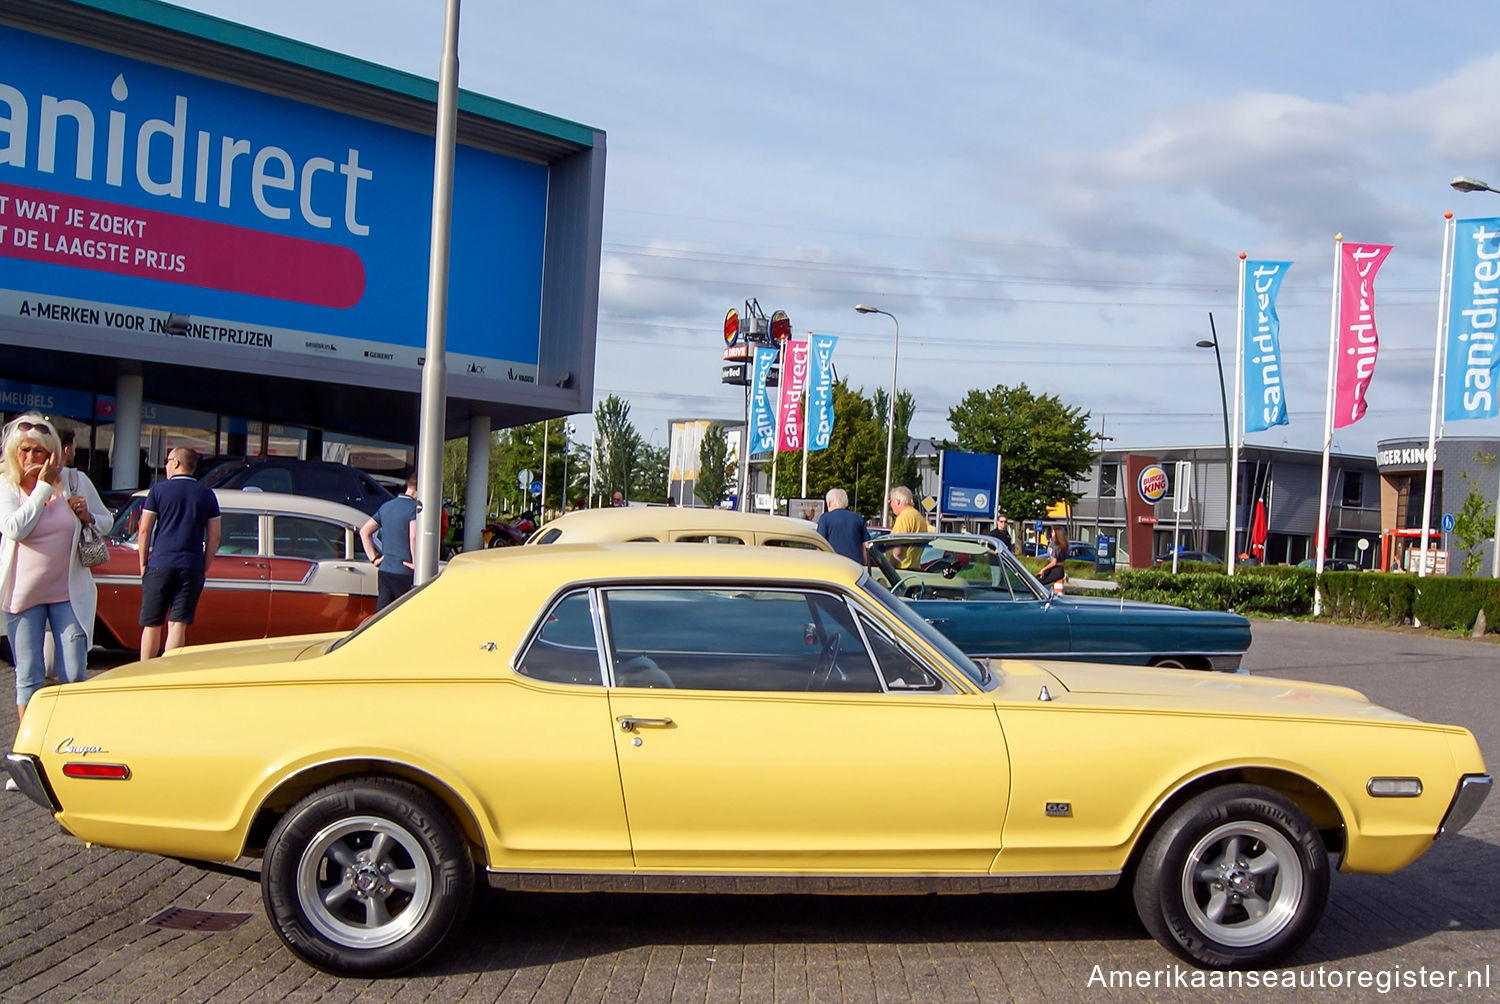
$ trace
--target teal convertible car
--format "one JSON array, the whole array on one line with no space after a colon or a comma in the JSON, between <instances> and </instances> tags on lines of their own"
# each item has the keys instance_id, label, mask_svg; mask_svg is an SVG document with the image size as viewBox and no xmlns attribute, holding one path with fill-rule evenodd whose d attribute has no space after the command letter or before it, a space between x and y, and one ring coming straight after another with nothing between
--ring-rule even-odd
<instances>
[{"instance_id":1,"label":"teal convertible car","mask_svg":"<svg viewBox=\"0 0 1500 1004\"><path fill-rule=\"evenodd\" d=\"M1116 599L1058 595L1031 575L1012 553L987 536L952 534L888 535L867 543L867 558L871 574L971 656L1107 662L1236 672L1252 639L1248 620L1235 614Z\"/></svg>"}]
</instances>

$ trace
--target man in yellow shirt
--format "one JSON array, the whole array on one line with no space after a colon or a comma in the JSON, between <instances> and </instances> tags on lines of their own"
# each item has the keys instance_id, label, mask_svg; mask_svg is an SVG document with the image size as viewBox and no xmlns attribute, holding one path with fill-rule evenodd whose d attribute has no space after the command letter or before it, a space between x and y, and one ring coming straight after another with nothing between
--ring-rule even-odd
<instances>
[{"instance_id":1,"label":"man in yellow shirt","mask_svg":"<svg viewBox=\"0 0 1500 1004\"><path fill-rule=\"evenodd\" d=\"M932 533L932 528L914 504L912 491L904 486L897 486L892 489L888 500L891 511L896 515L891 529L893 535L909 533ZM897 567L903 569L914 569L918 567L923 548L918 547L892 548L892 556Z\"/></svg>"}]
</instances>

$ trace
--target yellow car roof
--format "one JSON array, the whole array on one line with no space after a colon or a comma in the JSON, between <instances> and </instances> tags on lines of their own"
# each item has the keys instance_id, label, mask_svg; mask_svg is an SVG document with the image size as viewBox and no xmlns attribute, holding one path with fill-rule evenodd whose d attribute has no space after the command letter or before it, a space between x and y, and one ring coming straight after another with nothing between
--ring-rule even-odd
<instances>
[{"instance_id":1,"label":"yellow car roof","mask_svg":"<svg viewBox=\"0 0 1500 1004\"><path fill-rule=\"evenodd\" d=\"M545 537L550 545L562 543L628 541L645 535L661 539L673 533L769 535L806 542L822 550L831 550L810 521L780 516L711 508L662 506L607 508L574 511L548 522L535 533L528 544L534 544Z\"/></svg>"},{"instance_id":2,"label":"yellow car roof","mask_svg":"<svg viewBox=\"0 0 1500 1004\"><path fill-rule=\"evenodd\" d=\"M472 576L490 578L497 572L546 591L573 582L592 580L629 580L732 579L830 582L847 586L855 584L863 570L858 565L837 554L802 548L775 548L693 543L613 542L574 544L560 543L543 547L499 548L460 553L448 563L441 577L448 580L468 580Z\"/></svg>"}]
</instances>

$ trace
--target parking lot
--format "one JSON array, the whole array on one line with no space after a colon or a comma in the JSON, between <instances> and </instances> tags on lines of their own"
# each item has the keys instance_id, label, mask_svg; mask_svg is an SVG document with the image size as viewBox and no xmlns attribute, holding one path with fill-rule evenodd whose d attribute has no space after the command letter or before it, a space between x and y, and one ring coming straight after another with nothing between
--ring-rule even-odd
<instances>
[{"instance_id":1,"label":"parking lot","mask_svg":"<svg viewBox=\"0 0 1500 1004\"><path fill-rule=\"evenodd\" d=\"M254 860L217 870L81 844L61 832L42 809L14 792L0 799L0 931L0 999L7 1001L385 1001L724 1001L1285 1000L1500 1000L1500 805L1492 799L1463 833L1440 841L1418 864L1393 876L1338 875L1322 925L1286 969L1239 985L1214 986L1210 975L1183 966L1145 934L1126 897L1116 894L847 898L481 893L455 947L410 976L375 983L335 978L306 967L281 948L262 915ZM1500 644L1293 622L1256 621L1246 667L1258 674L1353 685L1379 702L1422 718L1460 723L1476 733L1492 771L1500 761ZM230 931L167 929L145 923L170 907L250 916ZM5 701L2 728L14 734L13 709ZM14 685L7 666L0 687ZM1466 986L1472 970L1482 985Z\"/></svg>"}]
</instances>

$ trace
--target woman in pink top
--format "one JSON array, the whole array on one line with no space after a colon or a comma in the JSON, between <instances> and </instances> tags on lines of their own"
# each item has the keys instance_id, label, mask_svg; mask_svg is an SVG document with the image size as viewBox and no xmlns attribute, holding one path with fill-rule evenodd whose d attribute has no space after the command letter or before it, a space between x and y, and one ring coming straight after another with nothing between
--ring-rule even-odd
<instances>
[{"instance_id":1,"label":"woman in pink top","mask_svg":"<svg viewBox=\"0 0 1500 1004\"><path fill-rule=\"evenodd\" d=\"M86 660L95 616L96 592L91 572L77 558L77 543L83 525L108 520L108 513L90 511L85 497L69 495L62 481L60 444L55 425L42 415L26 414L6 425L3 438L4 469L0 481L0 606L16 665L16 699L18 718L44 679L44 639L50 628L60 654L59 679L65 683L82 682L86 677Z\"/></svg>"}]
</instances>

